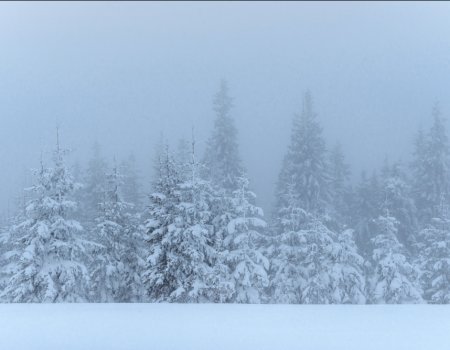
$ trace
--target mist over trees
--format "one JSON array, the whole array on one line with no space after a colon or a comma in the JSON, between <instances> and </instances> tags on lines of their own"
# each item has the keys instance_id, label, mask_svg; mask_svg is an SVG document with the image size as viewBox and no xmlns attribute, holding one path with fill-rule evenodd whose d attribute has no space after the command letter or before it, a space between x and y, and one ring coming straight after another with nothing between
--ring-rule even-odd
<instances>
[{"instance_id":1,"label":"mist over trees","mask_svg":"<svg viewBox=\"0 0 450 350\"><path fill-rule=\"evenodd\" d=\"M42 158L32 187L26 189L25 201L0 229L0 300L4 302L176 302L345 304L450 303L450 156L447 132L438 104L432 108L430 130L419 130L411 147L412 162L387 159L381 168L369 174L364 171L356 183L350 181L351 170L340 144L329 145L324 138L320 118L315 111L313 95L309 90L302 97L302 108L293 117L290 139L279 173L273 210L266 215L259 206L239 150L238 132L233 115L233 100L226 81L222 81L213 99L214 125L203 154L198 153L194 130L190 140L181 139L173 150L165 139L155 140L155 150L149 150L149 159L153 159L155 174L142 174L132 153L125 159L105 159L98 141L93 144L91 160L68 169L59 134L50 164ZM144 190L143 181L151 182L151 191Z\"/></svg>"}]
</instances>

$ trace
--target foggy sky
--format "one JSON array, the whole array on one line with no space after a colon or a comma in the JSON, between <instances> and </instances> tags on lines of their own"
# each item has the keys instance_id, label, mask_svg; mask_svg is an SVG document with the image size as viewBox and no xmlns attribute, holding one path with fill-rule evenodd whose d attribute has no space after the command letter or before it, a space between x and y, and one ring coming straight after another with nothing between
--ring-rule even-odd
<instances>
[{"instance_id":1,"label":"foggy sky","mask_svg":"<svg viewBox=\"0 0 450 350\"><path fill-rule=\"evenodd\" d=\"M94 140L98 140L108 158L125 156L133 150L141 166L142 179L148 184L154 146L161 132L174 143L181 136L189 137L194 126L198 145L202 149L213 125L212 99L221 78L227 78L235 105L233 112L239 130L240 150L261 205L268 211L273 197L274 185L289 138L293 114L300 110L302 93L308 88L312 91L316 108L329 146L340 140L354 173L380 165L385 155L394 160L400 157L407 160L412 150L412 138L420 125L429 127L432 104L439 100L445 117L450 115L450 3L319 3L265 2L169 3L115 2L107 3L44 3L0 3L0 211L21 192L30 168L37 166L41 153L48 156L55 143L55 125L60 124L62 144L74 150L68 163L78 160L84 165L89 157Z\"/></svg>"}]
</instances>

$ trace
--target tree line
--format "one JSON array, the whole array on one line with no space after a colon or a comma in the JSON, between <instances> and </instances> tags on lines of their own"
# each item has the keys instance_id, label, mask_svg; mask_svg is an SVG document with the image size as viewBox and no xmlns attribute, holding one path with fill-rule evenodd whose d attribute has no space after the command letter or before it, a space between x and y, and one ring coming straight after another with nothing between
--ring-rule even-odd
<instances>
[{"instance_id":1,"label":"tree line","mask_svg":"<svg viewBox=\"0 0 450 350\"><path fill-rule=\"evenodd\" d=\"M339 304L416 303L448 303L450 299L450 217L448 208L450 187L449 146L444 121L437 106L432 110L432 127L417 133L410 163L384 161L382 168L369 175L363 172L357 185L350 184L350 170L340 145L329 148L324 139L311 94L304 93L302 110L294 116L290 141L278 178L275 209L267 219L258 205L239 153L237 132L232 115L233 102L223 80L214 99L215 124L204 154L198 156L194 136L190 142L182 140L176 152L163 143L158 147L151 193L144 194L140 187L134 157L107 165L97 144L85 171L76 168L71 174L65 162L66 151L57 143L50 167L43 162L35 173L36 183L29 189L29 200L2 230L0 242L0 300L4 302L173 302Z\"/></svg>"}]
</instances>

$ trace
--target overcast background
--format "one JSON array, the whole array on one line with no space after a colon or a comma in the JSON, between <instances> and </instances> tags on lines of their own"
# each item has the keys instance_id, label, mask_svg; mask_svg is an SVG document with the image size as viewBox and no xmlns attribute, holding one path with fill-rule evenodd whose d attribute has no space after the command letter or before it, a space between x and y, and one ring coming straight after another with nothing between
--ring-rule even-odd
<instances>
[{"instance_id":1,"label":"overcast background","mask_svg":"<svg viewBox=\"0 0 450 350\"><path fill-rule=\"evenodd\" d=\"M328 144L340 141L357 179L361 170L379 166L385 156L407 160L412 150L412 139L419 126L429 127L432 104L439 100L445 117L450 114L450 3L392 3L372 2L368 3L218 2L178 3L106 2L0 3L0 210L4 211L28 180L29 169L38 165L41 151L48 155L55 142L55 125L60 124L62 144L75 150L69 161L79 160L83 165L90 156L93 142L97 138L108 158L125 156L133 150L140 164L142 179L148 188L153 150L161 132L170 140L189 135L194 124L198 144L202 149L213 125L212 99L221 78L227 78L235 104L234 114L239 130L240 150L261 205L269 211L279 168L289 139L293 114L300 109L302 92L311 89Z\"/></svg>"}]
</instances>

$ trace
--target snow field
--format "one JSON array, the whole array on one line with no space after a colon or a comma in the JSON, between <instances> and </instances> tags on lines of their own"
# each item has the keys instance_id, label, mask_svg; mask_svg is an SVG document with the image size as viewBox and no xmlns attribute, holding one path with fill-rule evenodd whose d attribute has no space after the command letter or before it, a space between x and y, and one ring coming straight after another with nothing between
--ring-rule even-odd
<instances>
[{"instance_id":1,"label":"snow field","mask_svg":"<svg viewBox=\"0 0 450 350\"><path fill-rule=\"evenodd\" d=\"M288 305L186 304L1 304L0 309L0 349L15 350L79 350L83 349L132 350L251 350L288 350L292 349L305 350L447 350L450 346L450 306L419 305L335 306Z\"/></svg>"}]
</instances>

